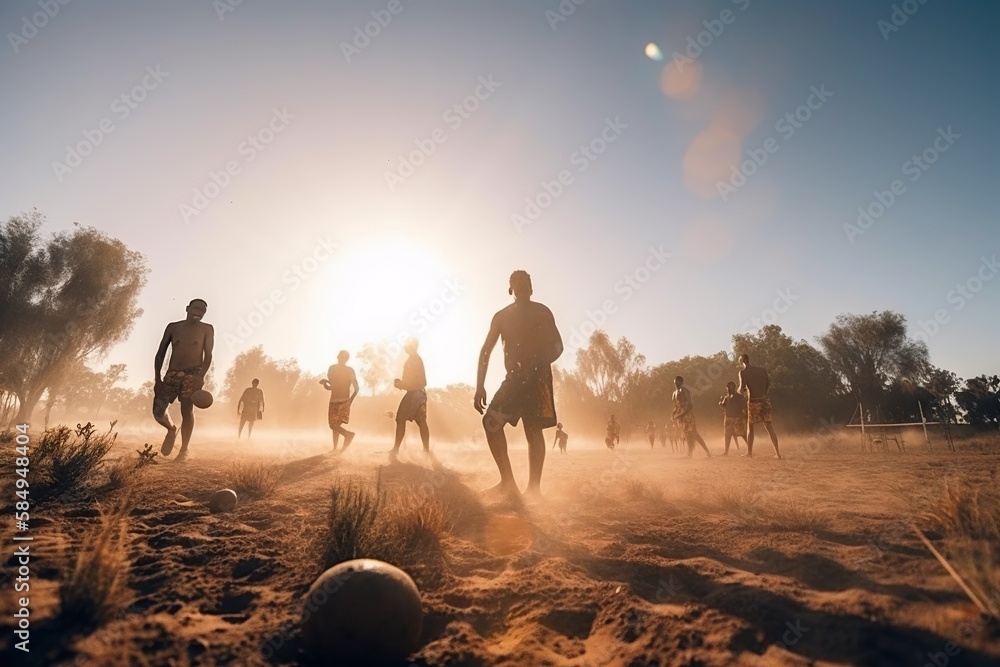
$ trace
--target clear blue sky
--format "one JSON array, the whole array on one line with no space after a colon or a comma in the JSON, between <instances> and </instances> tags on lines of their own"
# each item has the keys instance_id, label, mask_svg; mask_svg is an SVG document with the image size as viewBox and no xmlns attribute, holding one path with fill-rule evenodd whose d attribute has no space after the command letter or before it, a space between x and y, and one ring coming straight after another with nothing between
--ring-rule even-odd
<instances>
[{"instance_id":1,"label":"clear blue sky","mask_svg":"<svg viewBox=\"0 0 1000 667\"><path fill-rule=\"evenodd\" d=\"M104 363L127 362L132 386L151 378L151 360L163 328L193 296L205 298L218 335L216 374L224 372L239 351L257 343L277 358L296 357L307 371L322 372L342 347L355 351L365 340L419 333L432 385L475 380L475 358L493 312L507 304L506 277L518 267L533 274L536 298L551 307L568 343L590 318L614 336L627 335L651 363L730 348L730 337L780 301L776 320L791 336L812 341L841 313L893 309L906 315L914 332L937 314L943 322L928 342L933 362L964 377L1000 370L994 349L1000 302L1000 275L981 262L1000 253L996 208L1000 147L995 3L929 0L892 28L893 2L585 2L557 22L558 1L309 3L248 0L220 16L221 2L77 2L43 18L38 2L5 2L0 9L0 72L6 93L0 135L0 216L39 207L55 231L79 222L96 226L147 255L151 273L140 303L146 311L130 337ZM768 160L723 200L715 184L750 152ZM851 243L846 228L898 179L896 200ZM518 229L512 218L565 171L562 190L530 225ZM344 52L375 11L386 23L369 42ZM88 142L85 132L101 141L75 168L67 160L67 147ZM400 170L400 159L421 145L435 148L411 174ZM607 139L603 152L588 159L578 148ZM926 171L907 162L930 149ZM659 45L662 61L644 55L647 43ZM972 279L970 298L952 290ZM211 195L198 212L195 190ZM803 122L781 121L798 110ZM590 316L608 302L610 314Z\"/></svg>"}]
</instances>

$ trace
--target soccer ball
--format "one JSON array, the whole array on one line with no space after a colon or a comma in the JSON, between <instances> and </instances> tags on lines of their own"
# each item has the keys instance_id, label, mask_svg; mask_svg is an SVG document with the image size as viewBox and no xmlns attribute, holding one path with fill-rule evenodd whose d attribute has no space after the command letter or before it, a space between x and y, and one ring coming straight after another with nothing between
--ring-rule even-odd
<instances>
[{"instance_id":1,"label":"soccer ball","mask_svg":"<svg viewBox=\"0 0 1000 667\"><path fill-rule=\"evenodd\" d=\"M233 510L237 504L238 498L236 492L231 489L226 488L215 492L209 497L209 508L212 513L224 512L228 512Z\"/></svg>"},{"instance_id":2,"label":"soccer ball","mask_svg":"<svg viewBox=\"0 0 1000 667\"><path fill-rule=\"evenodd\" d=\"M202 389L192 392L190 399L193 405L201 409L205 409L211 406L214 400L212 394L206 390Z\"/></svg>"},{"instance_id":3,"label":"soccer ball","mask_svg":"<svg viewBox=\"0 0 1000 667\"><path fill-rule=\"evenodd\" d=\"M419 591L411 578L403 570L384 562L372 559L357 559L338 564L324 572L313 584L303 600L302 635L303 644L314 658L336 659L365 665L400 662L417 649L422 628L422 608Z\"/></svg>"}]
</instances>

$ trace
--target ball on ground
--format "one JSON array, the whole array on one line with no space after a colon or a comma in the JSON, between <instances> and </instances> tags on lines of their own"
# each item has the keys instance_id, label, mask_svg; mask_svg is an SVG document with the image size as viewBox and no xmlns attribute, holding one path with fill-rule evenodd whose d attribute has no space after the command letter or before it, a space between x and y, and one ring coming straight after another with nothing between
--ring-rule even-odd
<instances>
[{"instance_id":1,"label":"ball on ground","mask_svg":"<svg viewBox=\"0 0 1000 667\"><path fill-rule=\"evenodd\" d=\"M209 497L209 508L212 513L224 512L228 512L233 510L237 504L238 500L236 492L231 489L226 488L215 492Z\"/></svg>"},{"instance_id":2,"label":"ball on ground","mask_svg":"<svg viewBox=\"0 0 1000 667\"><path fill-rule=\"evenodd\" d=\"M205 389L195 390L191 395L191 401L194 406L203 409L210 407L214 401L212 394Z\"/></svg>"},{"instance_id":3,"label":"ball on ground","mask_svg":"<svg viewBox=\"0 0 1000 667\"><path fill-rule=\"evenodd\" d=\"M303 599L302 636L303 644L313 657L345 659L368 665L400 662L417 649L422 628L422 609L419 591L408 574L395 566L373 559L357 559L338 564L320 575Z\"/></svg>"}]
</instances>

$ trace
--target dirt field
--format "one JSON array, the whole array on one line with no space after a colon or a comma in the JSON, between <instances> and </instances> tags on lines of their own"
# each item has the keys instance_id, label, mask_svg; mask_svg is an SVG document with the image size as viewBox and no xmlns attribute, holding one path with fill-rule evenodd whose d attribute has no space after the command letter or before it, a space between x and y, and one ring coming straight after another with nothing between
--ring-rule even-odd
<instances>
[{"instance_id":1,"label":"dirt field","mask_svg":"<svg viewBox=\"0 0 1000 667\"><path fill-rule=\"evenodd\" d=\"M325 525L331 484L347 475L387 490L409 487L440 500L456 519L444 538L440 563L410 570L421 589L425 610L423 646L409 661L415 665L918 665L929 664L1000 665L1000 621L980 614L912 530L950 484L997 484L1000 448L985 441L954 453L910 444L908 454L859 455L854 441L812 452L804 443L785 442L786 461L773 460L766 438L758 440L758 459L684 457L669 450L632 443L617 450L571 448L567 455L548 451L541 503L525 505L481 494L498 479L485 446L437 444L435 460L422 458L412 436L400 464L385 466L386 443L357 440L344 458L323 456L329 445L319 436L290 449L261 438L252 445L221 441L194 443L188 464L166 462L143 469L146 483L128 524L130 605L91 635L67 631L58 618L58 588L87 529L100 521L94 500L49 502L32 509L32 653L13 651L9 613L3 612L3 664L71 665L304 664L296 631L302 596L320 570L309 546ZM210 514L205 503L210 493L225 486L234 460L266 460L281 468L277 490L262 499L243 501L231 514ZM108 456L135 456L136 441L124 438ZM526 451L511 452L522 488L526 480ZM4 583L3 604L12 604L10 584Z\"/></svg>"}]
</instances>

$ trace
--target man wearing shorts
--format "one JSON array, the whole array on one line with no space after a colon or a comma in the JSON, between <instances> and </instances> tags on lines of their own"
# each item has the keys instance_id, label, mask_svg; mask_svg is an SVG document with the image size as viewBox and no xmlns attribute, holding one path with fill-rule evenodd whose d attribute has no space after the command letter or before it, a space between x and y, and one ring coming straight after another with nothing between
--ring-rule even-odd
<instances>
[{"instance_id":1,"label":"man wearing shorts","mask_svg":"<svg viewBox=\"0 0 1000 667\"><path fill-rule=\"evenodd\" d=\"M710 459L712 456L703 439L697 431L695 416L693 412L693 401L689 390L684 385L684 378L678 374L674 381L676 389L672 396L674 405L672 416L675 423L681 431L688 444L688 458L692 458L696 441L700 444Z\"/></svg>"},{"instance_id":2,"label":"man wearing shorts","mask_svg":"<svg viewBox=\"0 0 1000 667\"><path fill-rule=\"evenodd\" d=\"M522 420L529 447L529 479L526 494L532 496L540 495L540 482L545 455L544 429L557 425L551 365L563 353L563 343L551 312L545 305L530 300L533 291L529 273L520 270L511 273L508 293L514 296L515 302L494 315L479 358L474 406L481 415L486 410L483 421L487 440L501 476L501 481L493 490L516 494L517 490L509 459L504 428L508 423L515 426ZM485 382L490 356L498 340L502 339L506 377L487 408Z\"/></svg>"},{"instance_id":3,"label":"man wearing shorts","mask_svg":"<svg viewBox=\"0 0 1000 667\"><path fill-rule=\"evenodd\" d=\"M255 422L264 409L264 395L262 390L258 388L259 383L259 379L252 379L252 386L245 389L237 405L237 412L240 417L240 422L238 432L238 438L241 436L244 425L248 425L248 440L252 433L253 427Z\"/></svg>"},{"instance_id":4,"label":"man wearing shorts","mask_svg":"<svg viewBox=\"0 0 1000 667\"><path fill-rule=\"evenodd\" d=\"M329 367L327 378L319 381L331 393L328 411L328 422L332 432L333 452L336 454L340 436L344 435L344 444L341 453L346 450L353 440L355 433L346 430L342 425L349 422L351 405L359 390L354 369L346 365L349 358L349 353L343 349L338 355L338 363Z\"/></svg>"},{"instance_id":5,"label":"man wearing shorts","mask_svg":"<svg viewBox=\"0 0 1000 667\"><path fill-rule=\"evenodd\" d=\"M169 405L175 400L179 400L182 418L181 431L182 445L176 461L182 462L188 459L188 449L194 426L194 412L190 394L203 387L205 376L211 364L214 345L214 327L201 321L207 311L207 303L201 299L193 299L186 308L186 319L168 324L158 347L154 360L155 369L154 394L152 412L155 420L167 430L160 452L165 458L172 452L176 438L177 428L172 422L167 411ZM161 374L168 347L171 353L166 374Z\"/></svg>"},{"instance_id":6,"label":"man wearing shorts","mask_svg":"<svg viewBox=\"0 0 1000 667\"><path fill-rule=\"evenodd\" d=\"M414 337L406 341L404 348L408 356L403 368L402 377L394 380L394 387L406 391L398 407L396 414L396 426L394 446L389 455L390 462L396 462L399 450L404 436L407 421L413 421L417 424L425 454L429 454L429 429L427 423L427 402L425 369L421 357L417 354L418 342Z\"/></svg>"},{"instance_id":7,"label":"man wearing shorts","mask_svg":"<svg viewBox=\"0 0 1000 667\"><path fill-rule=\"evenodd\" d=\"M770 383L768 373L764 368L750 365L748 354L742 354L739 359L742 365L739 375L739 386L738 390L741 394L746 390L748 397L747 457L752 457L752 453L754 441L754 427L756 423L762 422L770 437L775 453L775 458L781 459L777 437L772 424L771 405L769 395Z\"/></svg>"},{"instance_id":8,"label":"man wearing shorts","mask_svg":"<svg viewBox=\"0 0 1000 667\"><path fill-rule=\"evenodd\" d=\"M735 442L738 452L739 448L738 439L742 437L746 442L747 415L746 410L746 400L744 396L736 392L736 383L729 381L727 385L727 394L720 399L719 405L724 409L724 427L725 449L724 456L728 456L731 438Z\"/></svg>"}]
</instances>

